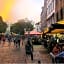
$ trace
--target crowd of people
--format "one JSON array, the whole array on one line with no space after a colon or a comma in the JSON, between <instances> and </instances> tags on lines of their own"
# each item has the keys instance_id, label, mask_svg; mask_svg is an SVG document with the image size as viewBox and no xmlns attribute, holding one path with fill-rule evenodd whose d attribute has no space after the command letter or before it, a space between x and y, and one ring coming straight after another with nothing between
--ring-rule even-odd
<instances>
[{"instance_id":1,"label":"crowd of people","mask_svg":"<svg viewBox=\"0 0 64 64\"><path fill-rule=\"evenodd\" d=\"M47 49L50 54L52 59L52 63L64 63L64 48L63 44L61 45L60 46L61 41L57 36L53 37L55 36L48 36L48 35L42 38L44 39L42 40L44 43L44 47L47 48ZM62 43L63 43L63 42L62 41Z\"/></svg>"},{"instance_id":2,"label":"crowd of people","mask_svg":"<svg viewBox=\"0 0 64 64\"><path fill-rule=\"evenodd\" d=\"M19 35L8 34L4 35L6 34L0 34L0 44L3 44L3 46L6 42L7 40L9 47L11 44L11 42L13 42L15 47L20 47L21 36Z\"/></svg>"},{"instance_id":3,"label":"crowd of people","mask_svg":"<svg viewBox=\"0 0 64 64\"><path fill-rule=\"evenodd\" d=\"M7 34L6 35L4 34L0 34L0 45L1 43L4 47L4 43L5 45L7 41L8 43L9 48L12 44L13 42L14 44L15 49L16 48L20 48L21 43L22 45L24 44L23 41L24 38L20 35ZM31 56L31 60L33 60L33 46L31 40L28 38L25 44L25 46L26 56L30 55ZM22 43L21 42L22 40Z\"/></svg>"},{"instance_id":4,"label":"crowd of people","mask_svg":"<svg viewBox=\"0 0 64 64\"><path fill-rule=\"evenodd\" d=\"M42 44L43 42L44 47L47 48L49 54L50 54L52 61L52 63L64 63L64 45L63 44L59 44L64 42L60 39L62 38L58 38L56 34L56 36L52 36L51 34L51 36L47 35L45 36L41 39L42 38L31 40L33 39L29 39L33 42L31 43L36 43L40 42ZM32 50L30 53L28 52L25 53L28 54L26 53L30 54L31 53L31 55L33 51ZM28 46L32 47L31 46L29 43L29 40L28 42ZM31 49L30 47L29 49ZM40 41L39 42L39 40L40 40ZM26 49L27 49L27 48L26 47ZM62 42L61 42L61 41L62 41Z\"/></svg>"},{"instance_id":5,"label":"crowd of people","mask_svg":"<svg viewBox=\"0 0 64 64\"><path fill-rule=\"evenodd\" d=\"M33 60L33 44L36 43L40 42L41 45L43 42L44 47L47 48L49 53L50 53L52 60L53 63L56 63L54 62L59 63L64 63L64 46L59 44L60 41L61 43L61 41L57 36L53 37L54 36L47 36L49 35L46 36L41 39L40 38L38 39L34 39L28 38L26 42L27 42L25 45L26 56L29 55L31 56L31 60ZM12 42L13 42L15 47L18 48L20 48L20 44L22 37L19 35L7 34L9 35L0 34L0 45L2 42L3 46L6 42L7 40L10 47L11 43ZM23 44L22 43L22 45L23 45Z\"/></svg>"}]
</instances>

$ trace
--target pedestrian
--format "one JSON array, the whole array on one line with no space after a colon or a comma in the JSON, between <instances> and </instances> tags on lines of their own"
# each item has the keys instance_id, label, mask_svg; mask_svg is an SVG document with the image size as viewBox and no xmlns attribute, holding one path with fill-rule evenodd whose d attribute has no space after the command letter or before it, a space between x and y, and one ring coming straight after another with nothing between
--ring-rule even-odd
<instances>
[{"instance_id":1,"label":"pedestrian","mask_svg":"<svg viewBox=\"0 0 64 64\"><path fill-rule=\"evenodd\" d=\"M9 47L11 45L12 37L11 35L8 35L8 39Z\"/></svg>"},{"instance_id":2,"label":"pedestrian","mask_svg":"<svg viewBox=\"0 0 64 64\"><path fill-rule=\"evenodd\" d=\"M52 51L51 53L50 51L50 54L52 58L52 63L55 63L56 62L55 57L59 52L60 54L61 49L59 45L56 43L53 48Z\"/></svg>"},{"instance_id":3,"label":"pedestrian","mask_svg":"<svg viewBox=\"0 0 64 64\"><path fill-rule=\"evenodd\" d=\"M29 47L30 45L30 51L31 59L33 62L33 47L31 39L29 42L28 40Z\"/></svg>"},{"instance_id":4,"label":"pedestrian","mask_svg":"<svg viewBox=\"0 0 64 64\"><path fill-rule=\"evenodd\" d=\"M0 33L0 35L0 43L1 45L1 41L2 37Z\"/></svg>"},{"instance_id":5,"label":"pedestrian","mask_svg":"<svg viewBox=\"0 0 64 64\"><path fill-rule=\"evenodd\" d=\"M64 63L64 47L62 47L62 51L58 54L56 55L55 60L56 58L56 63Z\"/></svg>"},{"instance_id":6,"label":"pedestrian","mask_svg":"<svg viewBox=\"0 0 64 64\"><path fill-rule=\"evenodd\" d=\"M33 62L33 52L31 52L31 59Z\"/></svg>"},{"instance_id":7,"label":"pedestrian","mask_svg":"<svg viewBox=\"0 0 64 64\"><path fill-rule=\"evenodd\" d=\"M31 57L32 62L33 60L33 47L31 43L30 44L30 40L28 40L26 46L25 47L26 51L26 55L30 55Z\"/></svg>"},{"instance_id":8,"label":"pedestrian","mask_svg":"<svg viewBox=\"0 0 64 64\"><path fill-rule=\"evenodd\" d=\"M23 45L23 39L22 41L22 47Z\"/></svg>"},{"instance_id":9,"label":"pedestrian","mask_svg":"<svg viewBox=\"0 0 64 64\"><path fill-rule=\"evenodd\" d=\"M13 41L14 42L14 46L16 46L16 36L14 36Z\"/></svg>"},{"instance_id":10,"label":"pedestrian","mask_svg":"<svg viewBox=\"0 0 64 64\"><path fill-rule=\"evenodd\" d=\"M20 35L16 35L14 43L17 49L18 46L20 49L20 42L21 40Z\"/></svg>"},{"instance_id":11,"label":"pedestrian","mask_svg":"<svg viewBox=\"0 0 64 64\"><path fill-rule=\"evenodd\" d=\"M18 35L18 47L20 48L21 37L22 36Z\"/></svg>"},{"instance_id":12,"label":"pedestrian","mask_svg":"<svg viewBox=\"0 0 64 64\"><path fill-rule=\"evenodd\" d=\"M43 37L44 47L47 48L47 41L45 37Z\"/></svg>"},{"instance_id":13,"label":"pedestrian","mask_svg":"<svg viewBox=\"0 0 64 64\"><path fill-rule=\"evenodd\" d=\"M20 39L19 38L17 42L19 49L20 47Z\"/></svg>"},{"instance_id":14,"label":"pedestrian","mask_svg":"<svg viewBox=\"0 0 64 64\"><path fill-rule=\"evenodd\" d=\"M17 49L18 45L18 39L17 34L14 41L15 48L16 47Z\"/></svg>"},{"instance_id":15,"label":"pedestrian","mask_svg":"<svg viewBox=\"0 0 64 64\"><path fill-rule=\"evenodd\" d=\"M27 55L25 56L30 55L31 51L31 48L29 44L27 43L25 46L26 54ZM29 41L28 40L28 42L29 42Z\"/></svg>"},{"instance_id":16,"label":"pedestrian","mask_svg":"<svg viewBox=\"0 0 64 64\"><path fill-rule=\"evenodd\" d=\"M2 35L3 46L5 43L5 39L6 41L5 35Z\"/></svg>"}]
</instances>

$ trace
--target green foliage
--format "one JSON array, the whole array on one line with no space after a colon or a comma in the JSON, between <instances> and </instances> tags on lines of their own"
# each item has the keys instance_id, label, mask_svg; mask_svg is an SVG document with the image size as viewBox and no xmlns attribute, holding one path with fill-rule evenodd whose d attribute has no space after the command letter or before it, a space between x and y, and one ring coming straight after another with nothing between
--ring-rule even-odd
<instances>
[{"instance_id":1,"label":"green foliage","mask_svg":"<svg viewBox=\"0 0 64 64\"><path fill-rule=\"evenodd\" d=\"M26 22L25 25L26 23L25 27L27 31L30 30L30 31L33 30L34 26L30 23L32 22Z\"/></svg>"},{"instance_id":2,"label":"green foliage","mask_svg":"<svg viewBox=\"0 0 64 64\"><path fill-rule=\"evenodd\" d=\"M2 17L0 15L0 33L5 32L7 27L7 24L4 22L3 21Z\"/></svg>"},{"instance_id":3,"label":"green foliage","mask_svg":"<svg viewBox=\"0 0 64 64\"><path fill-rule=\"evenodd\" d=\"M13 24L12 24L11 28L11 32L12 32L23 35L24 34L24 30L25 28L28 32L29 28L30 30L34 30L32 29L34 28L30 21L26 22L25 21L23 18L21 21L20 19L17 23Z\"/></svg>"}]
</instances>

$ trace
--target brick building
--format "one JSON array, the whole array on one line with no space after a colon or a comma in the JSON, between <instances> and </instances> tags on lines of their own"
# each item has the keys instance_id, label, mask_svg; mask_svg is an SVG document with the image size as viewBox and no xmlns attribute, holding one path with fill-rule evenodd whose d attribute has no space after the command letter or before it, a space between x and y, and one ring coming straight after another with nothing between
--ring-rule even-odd
<instances>
[{"instance_id":1,"label":"brick building","mask_svg":"<svg viewBox=\"0 0 64 64\"><path fill-rule=\"evenodd\" d=\"M47 27L48 27L52 26L50 25L53 24L61 20L64 20L64 0L47 0Z\"/></svg>"},{"instance_id":2,"label":"brick building","mask_svg":"<svg viewBox=\"0 0 64 64\"><path fill-rule=\"evenodd\" d=\"M55 9L56 21L57 22L61 20L64 20L64 0L56 0L55 6L56 5Z\"/></svg>"},{"instance_id":3,"label":"brick building","mask_svg":"<svg viewBox=\"0 0 64 64\"><path fill-rule=\"evenodd\" d=\"M50 27L52 23L53 25L56 21L55 16L55 0L47 0L47 27Z\"/></svg>"},{"instance_id":4,"label":"brick building","mask_svg":"<svg viewBox=\"0 0 64 64\"><path fill-rule=\"evenodd\" d=\"M44 30L47 26L46 19L47 13L46 2L48 0L44 0L44 6L42 7L41 18L41 31L45 31Z\"/></svg>"},{"instance_id":5,"label":"brick building","mask_svg":"<svg viewBox=\"0 0 64 64\"><path fill-rule=\"evenodd\" d=\"M41 17L41 26L42 30L46 27L50 27L52 25L50 24L55 24L55 23L60 21L63 20L64 20L64 0L44 0L44 7L42 8Z\"/></svg>"}]
</instances>

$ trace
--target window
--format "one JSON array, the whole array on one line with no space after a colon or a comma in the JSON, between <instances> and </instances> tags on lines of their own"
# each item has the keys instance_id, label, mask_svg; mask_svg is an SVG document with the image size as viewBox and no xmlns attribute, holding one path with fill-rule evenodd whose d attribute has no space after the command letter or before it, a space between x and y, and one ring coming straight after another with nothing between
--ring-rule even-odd
<instances>
[{"instance_id":1,"label":"window","mask_svg":"<svg viewBox=\"0 0 64 64\"><path fill-rule=\"evenodd\" d=\"M59 21L61 20L61 15L59 10L56 14L56 18L58 22Z\"/></svg>"},{"instance_id":2,"label":"window","mask_svg":"<svg viewBox=\"0 0 64 64\"><path fill-rule=\"evenodd\" d=\"M47 5L50 1L51 0L47 0Z\"/></svg>"},{"instance_id":3,"label":"window","mask_svg":"<svg viewBox=\"0 0 64 64\"><path fill-rule=\"evenodd\" d=\"M58 20L58 13L57 11L56 16L57 22Z\"/></svg>"},{"instance_id":4,"label":"window","mask_svg":"<svg viewBox=\"0 0 64 64\"><path fill-rule=\"evenodd\" d=\"M49 12L48 9L47 7L47 9L47 16Z\"/></svg>"},{"instance_id":5,"label":"window","mask_svg":"<svg viewBox=\"0 0 64 64\"><path fill-rule=\"evenodd\" d=\"M60 11L61 19L63 19L63 11L62 7Z\"/></svg>"},{"instance_id":6,"label":"window","mask_svg":"<svg viewBox=\"0 0 64 64\"><path fill-rule=\"evenodd\" d=\"M63 20L64 18L64 7L63 9Z\"/></svg>"},{"instance_id":7,"label":"window","mask_svg":"<svg viewBox=\"0 0 64 64\"><path fill-rule=\"evenodd\" d=\"M50 3L50 12L52 12L52 3Z\"/></svg>"},{"instance_id":8,"label":"window","mask_svg":"<svg viewBox=\"0 0 64 64\"><path fill-rule=\"evenodd\" d=\"M50 6L48 6L48 15L50 12Z\"/></svg>"},{"instance_id":9,"label":"window","mask_svg":"<svg viewBox=\"0 0 64 64\"><path fill-rule=\"evenodd\" d=\"M55 0L52 0L52 7L54 10L54 3L55 5L54 1Z\"/></svg>"},{"instance_id":10,"label":"window","mask_svg":"<svg viewBox=\"0 0 64 64\"><path fill-rule=\"evenodd\" d=\"M51 6L51 11L53 11L53 5L54 3L52 1Z\"/></svg>"}]
</instances>

